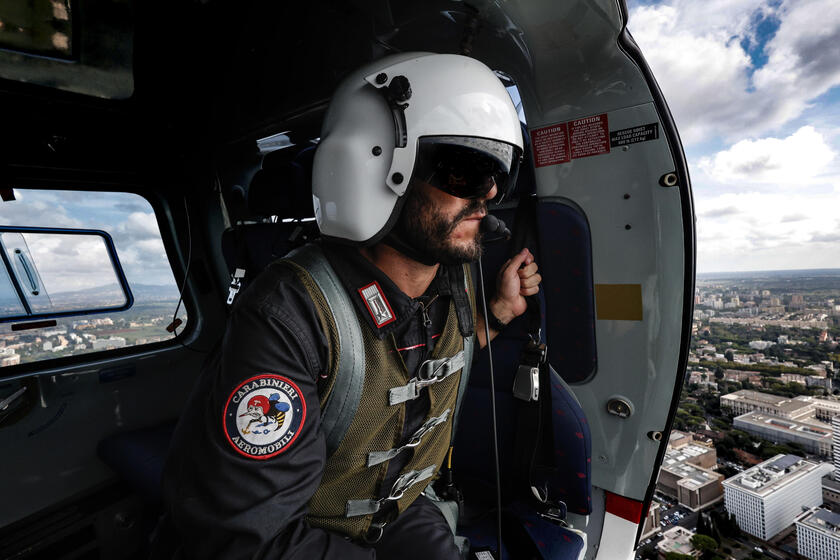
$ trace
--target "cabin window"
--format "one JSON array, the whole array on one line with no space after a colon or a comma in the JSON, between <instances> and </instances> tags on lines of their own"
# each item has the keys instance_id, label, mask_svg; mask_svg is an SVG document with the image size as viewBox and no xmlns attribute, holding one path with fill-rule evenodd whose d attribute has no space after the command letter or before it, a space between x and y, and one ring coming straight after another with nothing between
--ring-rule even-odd
<instances>
[{"instance_id":1,"label":"cabin window","mask_svg":"<svg viewBox=\"0 0 840 560\"><path fill-rule=\"evenodd\" d=\"M179 306L180 294L161 237L154 210L146 199L136 194L121 192L96 192L14 189L14 200L0 201L0 224L7 227L63 228L100 230L110 235L134 302L127 310L109 310L92 314L55 318L39 328L19 328L24 325L13 323L0 324L0 368L41 361L165 342L177 336L168 330L178 305L178 318L183 321L176 332L183 332L187 318L183 303ZM88 295L104 288L83 272L90 269L80 245L62 243L54 237L25 233L28 249L37 257L42 279L51 296L80 302Z\"/></svg>"}]
</instances>

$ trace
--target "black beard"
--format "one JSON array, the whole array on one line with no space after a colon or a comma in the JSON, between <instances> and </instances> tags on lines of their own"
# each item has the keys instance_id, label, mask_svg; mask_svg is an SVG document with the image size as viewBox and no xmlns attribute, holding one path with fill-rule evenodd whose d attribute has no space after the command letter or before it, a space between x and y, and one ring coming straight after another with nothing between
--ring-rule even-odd
<instances>
[{"instance_id":1,"label":"black beard","mask_svg":"<svg viewBox=\"0 0 840 560\"><path fill-rule=\"evenodd\" d=\"M464 247L456 246L448 243L449 236L464 218L486 209L486 202L480 199L473 199L450 221L435 208L432 200L418 187L410 189L394 231L402 240L428 260L446 265L455 265L477 261L482 255L481 234L479 230L472 243Z\"/></svg>"}]
</instances>

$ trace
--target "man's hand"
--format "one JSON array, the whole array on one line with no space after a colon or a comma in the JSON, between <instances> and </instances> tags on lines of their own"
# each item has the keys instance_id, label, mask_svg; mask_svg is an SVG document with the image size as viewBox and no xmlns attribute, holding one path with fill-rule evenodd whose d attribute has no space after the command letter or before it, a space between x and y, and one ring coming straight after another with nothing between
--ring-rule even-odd
<instances>
[{"instance_id":1,"label":"man's hand","mask_svg":"<svg viewBox=\"0 0 840 560\"><path fill-rule=\"evenodd\" d=\"M516 255L504 263L497 275L496 293L489 303L489 309L502 323L508 323L513 319L524 313L527 308L525 297L538 293L541 276L537 271L538 267L530 250L525 248Z\"/></svg>"},{"instance_id":2,"label":"man's hand","mask_svg":"<svg viewBox=\"0 0 840 560\"><path fill-rule=\"evenodd\" d=\"M533 256L529 249L525 248L516 255L504 263L497 276L497 285L495 294L488 304L488 310L502 322L506 324L526 311L527 307L525 297L538 293L541 275L537 273L538 268ZM484 318L479 314L476 332L480 349L486 345L484 326ZM491 340L499 333L491 328L490 333Z\"/></svg>"}]
</instances>

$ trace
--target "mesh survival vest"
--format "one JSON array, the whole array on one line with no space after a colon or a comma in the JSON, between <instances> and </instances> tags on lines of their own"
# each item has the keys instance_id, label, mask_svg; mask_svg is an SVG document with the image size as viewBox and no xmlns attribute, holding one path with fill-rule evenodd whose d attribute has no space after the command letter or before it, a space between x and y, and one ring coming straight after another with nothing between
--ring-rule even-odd
<instances>
[{"instance_id":1,"label":"mesh survival vest","mask_svg":"<svg viewBox=\"0 0 840 560\"><path fill-rule=\"evenodd\" d=\"M289 254L284 261L294 269L313 301L329 343L328 365L330 382L321 396L321 428L326 437L328 458L321 483L311 499L307 519L310 524L360 539L366 534L376 513L389 501L395 501L401 513L420 495L441 467L455 432L455 422L469 373L475 336L463 337L459 329L454 300L450 305L445 325L429 360L423 363L414 377L409 375L391 336L379 340L356 311L334 271L317 245L307 245ZM430 410L422 426L404 442L402 437L406 402L418 396L424 387L429 392ZM391 459L402 453L413 454L386 497L380 498L380 486ZM476 313L469 270L465 265L466 281L473 317Z\"/></svg>"}]
</instances>

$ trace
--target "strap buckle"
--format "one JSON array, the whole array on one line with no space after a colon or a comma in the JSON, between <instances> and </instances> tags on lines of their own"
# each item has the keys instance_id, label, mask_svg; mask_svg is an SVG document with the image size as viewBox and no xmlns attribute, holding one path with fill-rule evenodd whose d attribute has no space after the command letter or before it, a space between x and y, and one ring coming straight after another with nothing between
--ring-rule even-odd
<instances>
[{"instance_id":1,"label":"strap buckle","mask_svg":"<svg viewBox=\"0 0 840 560\"><path fill-rule=\"evenodd\" d=\"M530 340L522 352L520 363L514 378L513 391L513 396L516 398L526 402L536 402L539 398L539 367L546 362L547 350L546 345L539 342L539 332L536 336L532 335Z\"/></svg>"},{"instance_id":2,"label":"strap buckle","mask_svg":"<svg viewBox=\"0 0 840 560\"><path fill-rule=\"evenodd\" d=\"M514 378L513 391L513 396L518 399L528 402L533 402L539 400L539 368L523 364L519 366L516 374Z\"/></svg>"},{"instance_id":3,"label":"strap buckle","mask_svg":"<svg viewBox=\"0 0 840 560\"><path fill-rule=\"evenodd\" d=\"M414 433L409 441L406 445L410 447L416 447L425 435L433 429L447 420L450 410L448 408L442 415L432 418L425 423Z\"/></svg>"},{"instance_id":4,"label":"strap buckle","mask_svg":"<svg viewBox=\"0 0 840 560\"><path fill-rule=\"evenodd\" d=\"M555 524L566 527L568 525L565 520L567 513L567 506L562 500L549 500L547 487L539 488L532 486L531 490L534 496L542 507L542 511L538 511L538 515L542 518L547 520Z\"/></svg>"},{"instance_id":5,"label":"strap buckle","mask_svg":"<svg viewBox=\"0 0 840 560\"><path fill-rule=\"evenodd\" d=\"M231 282L229 286L229 292L228 297L226 302L229 306L233 303L234 299L238 293L241 289L241 279L245 277L246 272L245 269L236 268L234 274L232 275Z\"/></svg>"},{"instance_id":6,"label":"strap buckle","mask_svg":"<svg viewBox=\"0 0 840 560\"><path fill-rule=\"evenodd\" d=\"M433 464L419 471L410 471L402 475L394 482L388 496L377 500L368 499L354 500L350 500L346 503L345 510L345 517L352 517L377 513L385 502L392 501L396 501L402 498L407 490L418 482L432 477L437 470L437 466Z\"/></svg>"},{"instance_id":7,"label":"strap buckle","mask_svg":"<svg viewBox=\"0 0 840 560\"><path fill-rule=\"evenodd\" d=\"M408 384L400 387L390 388L389 393L389 405L395 405L419 397L421 389L444 380L452 374L462 369L466 363L463 350L451 357L431 360L427 360L418 367L418 375L410 380Z\"/></svg>"},{"instance_id":8,"label":"strap buckle","mask_svg":"<svg viewBox=\"0 0 840 560\"><path fill-rule=\"evenodd\" d=\"M407 449L416 447L420 444L422 439L426 434L439 425L444 423L448 419L451 409L447 409L444 413L437 417L430 418L423 425L419 427L411 437L408 442L398 447L393 448L387 451L376 451L368 453L367 465L368 467L380 464L397 456L403 451Z\"/></svg>"},{"instance_id":9,"label":"strap buckle","mask_svg":"<svg viewBox=\"0 0 840 560\"><path fill-rule=\"evenodd\" d=\"M399 477L395 482L386 500L396 501L402 498L406 490L412 486L418 481L419 475L419 471L412 471Z\"/></svg>"},{"instance_id":10,"label":"strap buckle","mask_svg":"<svg viewBox=\"0 0 840 560\"><path fill-rule=\"evenodd\" d=\"M449 358L435 359L425 360L418 369L417 385L424 386L437 382L445 378L453 372L463 367L463 352L459 353Z\"/></svg>"}]
</instances>

